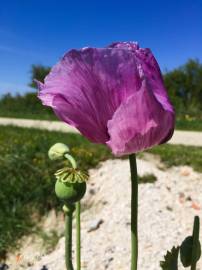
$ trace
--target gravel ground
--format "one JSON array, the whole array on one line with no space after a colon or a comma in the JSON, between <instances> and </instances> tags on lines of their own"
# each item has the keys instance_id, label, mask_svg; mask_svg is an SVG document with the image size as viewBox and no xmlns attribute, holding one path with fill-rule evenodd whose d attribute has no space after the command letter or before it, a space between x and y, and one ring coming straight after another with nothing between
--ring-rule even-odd
<instances>
[{"instance_id":1,"label":"gravel ground","mask_svg":"<svg viewBox=\"0 0 202 270\"><path fill-rule=\"evenodd\" d=\"M157 181L152 184L139 184L139 269L144 270L156 270L160 269L159 264L167 250L173 246L179 244L187 236L192 233L193 220L195 215L202 216L201 212L202 200L202 174L196 173L189 167L174 167L164 171L159 169L159 163L150 158L150 160L138 160L138 171L141 176L147 173L152 173L157 177ZM83 205L90 206L89 209L83 212L81 217L82 223L82 270L86 269L91 270L116 270L130 269L130 178L128 160L109 160L101 164L99 168L91 170L87 193L83 201ZM40 270L44 264L51 270L64 270L64 238L61 238L55 250L51 253L47 255L41 256L39 251L29 250L30 258L20 266L21 262L12 269ZM52 217L48 219L54 227L54 218ZM198 264L198 270L202 268L202 259ZM63 224L61 217L59 222L61 230ZM184 269L179 265L179 270Z\"/></svg>"},{"instance_id":2,"label":"gravel ground","mask_svg":"<svg viewBox=\"0 0 202 270\"><path fill-rule=\"evenodd\" d=\"M0 117L0 125L11 125L25 127L33 128L46 129L51 131L52 130L64 132L78 132L76 129L68 125L58 121L35 120L10 118ZM197 146L202 146L202 132L186 131L177 131L179 130L175 131L173 136L171 140L167 143L174 144L190 145Z\"/></svg>"}]
</instances>

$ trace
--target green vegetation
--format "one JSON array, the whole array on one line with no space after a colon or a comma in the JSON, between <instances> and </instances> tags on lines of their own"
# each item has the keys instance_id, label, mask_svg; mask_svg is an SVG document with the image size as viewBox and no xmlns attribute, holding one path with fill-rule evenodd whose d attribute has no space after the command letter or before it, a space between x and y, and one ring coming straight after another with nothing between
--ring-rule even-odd
<instances>
[{"instance_id":1,"label":"green vegetation","mask_svg":"<svg viewBox=\"0 0 202 270\"><path fill-rule=\"evenodd\" d=\"M197 116L202 115L202 102L201 104L202 97L202 64L197 60L189 60L186 64L182 66L164 74L164 81L169 93L169 95L176 110L178 117L180 118L187 114L192 116Z\"/></svg>"},{"instance_id":2,"label":"green vegetation","mask_svg":"<svg viewBox=\"0 0 202 270\"><path fill-rule=\"evenodd\" d=\"M202 147L187 146L163 144L164 145L157 146L147 151L153 154L161 156L160 157L162 162L168 167L174 166L187 165L191 166L195 170L199 172L202 172Z\"/></svg>"},{"instance_id":3,"label":"green vegetation","mask_svg":"<svg viewBox=\"0 0 202 270\"><path fill-rule=\"evenodd\" d=\"M24 95L19 95L13 96L9 94L7 94L1 99L0 100L0 116L7 117L20 118L48 120L57 120L57 119L53 112L51 108L43 106L37 97L37 93L33 93L27 93Z\"/></svg>"},{"instance_id":4,"label":"green vegetation","mask_svg":"<svg viewBox=\"0 0 202 270\"><path fill-rule=\"evenodd\" d=\"M189 60L187 63L180 67L165 73L164 76L165 84L172 102L176 110L177 117L176 126L177 129L186 130L193 130L202 131L202 64L197 60ZM8 94L4 96L0 99L0 116L8 117L53 120L58 120L50 108L43 106L37 97L37 93L34 92L23 95L12 96ZM38 65L33 65L31 72L31 81L29 85L33 87L37 87L33 80L35 78L42 82L44 78L48 73L51 68Z\"/></svg>"},{"instance_id":5,"label":"green vegetation","mask_svg":"<svg viewBox=\"0 0 202 270\"><path fill-rule=\"evenodd\" d=\"M164 74L164 78L165 84L169 94L171 100L175 108L177 117L176 126L177 129L186 130L191 130L202 131L202 101L201 103L202 97L202 64L197 60L192 60L192 59L182 66Z\"/></svg>"},{"instance_id":6,"label":"green vegetation","mask_svg":"<svg viewBox=\"0 0 202 270\"><path fill-rule=\"evenodd\" d=\"M155 175L153 174L146 174L142 176L138 176L138 180L139 182L144 184L145 183L154 183L157 179Z\"/></svg>"},{"instance_id":7,"label":"green vegetation","mask_svg":"<svg viewBox=\"0 0 202 270\"><path fill-rule=\"evenodd\" d=\"M176 124L176 129L181 130L198 131L202 131L202 118L198 119L195 117L191 117L188 115L185 116L185 117L177 119Z\"/></svg>"}]
</instances>

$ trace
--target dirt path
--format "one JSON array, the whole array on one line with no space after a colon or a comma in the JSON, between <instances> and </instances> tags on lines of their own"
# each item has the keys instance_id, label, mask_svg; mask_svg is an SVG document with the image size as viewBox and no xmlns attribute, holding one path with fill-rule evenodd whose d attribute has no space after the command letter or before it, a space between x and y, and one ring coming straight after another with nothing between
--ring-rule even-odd
<instances>
[{"instance_id":1,"label":"dirt path","mask_svg":"<svg viewBox=\"0 0 202 270\"><path fill-rule=\"evenodd\" d=\"M78 131L74 128L63 123L58 121L35 120L22 119L10 118L6 118L0 117L0 125L11 125L23 127L34 128L44 129L65 132L73 132L77 133ZM173 144L179 144L197 146L202 146L202 132L186 131L182 131L176 130L172 138L168 143Z\"/></svg>"}]
</instances>

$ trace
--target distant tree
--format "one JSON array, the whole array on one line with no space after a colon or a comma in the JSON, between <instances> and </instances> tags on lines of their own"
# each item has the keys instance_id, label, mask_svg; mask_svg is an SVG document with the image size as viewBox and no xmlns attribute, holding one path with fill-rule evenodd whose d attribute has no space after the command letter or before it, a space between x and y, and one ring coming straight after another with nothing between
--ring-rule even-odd
<instances>
[{"instance_id":1,"label":"distant tree","mask_svg":"<svg viewBox=\"0 0 202 270\"><path fill-rule=\"evenodd\" d=\"M164 74L165 84L169 92L169 95L178 113L179 112L184 112L189 111L189 113L197 113L202 111L202 64L197 60L190 59L187 63L182 66Z\"/></svg>"},{"instance_id":2,"label":"distant tree","mask_svg":"<svg viewBox=\"0 0 202 270\"><path fill-rule=\"evenodd\" d=\"M43 81L45 77L49 72L50 71L50 67L48 67L40 65L32 65L31 70L31 83L28 85L34 88L36 88L36 82L35 84L34 79L36 79L40 81Z\"/></svg>"}]
</instances>

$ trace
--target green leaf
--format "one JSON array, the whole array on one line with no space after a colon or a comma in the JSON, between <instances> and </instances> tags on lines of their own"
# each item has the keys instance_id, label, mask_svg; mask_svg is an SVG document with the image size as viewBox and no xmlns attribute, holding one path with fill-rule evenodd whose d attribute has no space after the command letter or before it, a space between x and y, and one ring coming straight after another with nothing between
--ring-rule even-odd
<instances>
[{"instance_id":1,"label":"green leaf","mask_svg":"<svg viewBox=\"0 0 202 270\"><path fill-rule=\"evenodd\" d=\"M177 247L173 247L171 251L167 251L167 253L164 257L164 261L162 261L161 260L160 265L163 270L178 270L178 258L179 250L179 246Z\"/></svg>"}]
</instances>

